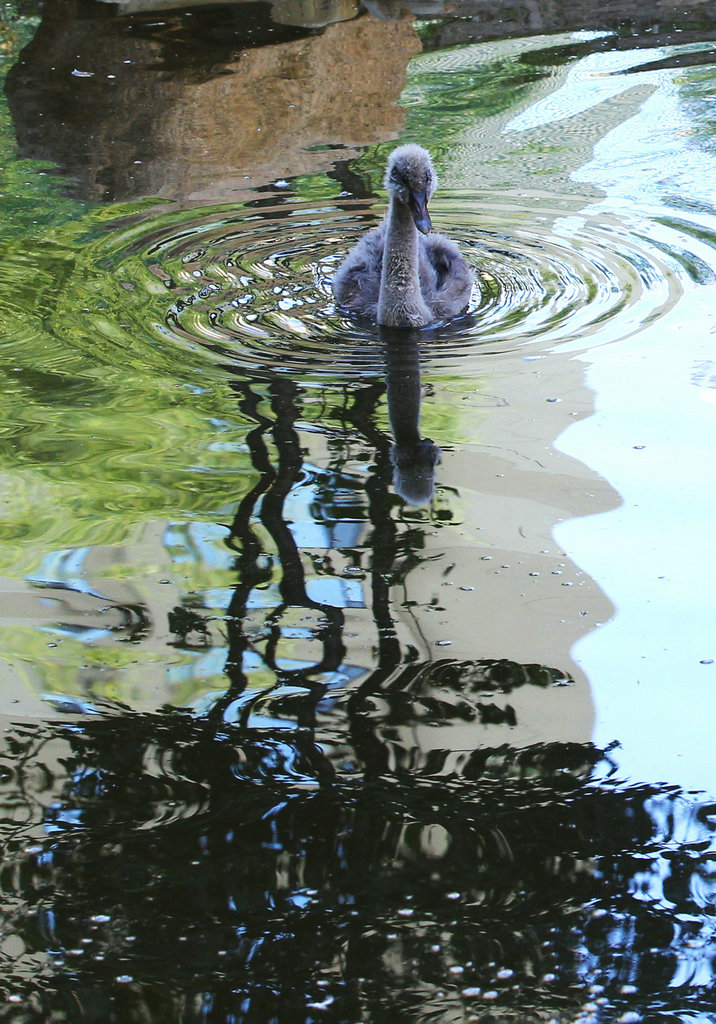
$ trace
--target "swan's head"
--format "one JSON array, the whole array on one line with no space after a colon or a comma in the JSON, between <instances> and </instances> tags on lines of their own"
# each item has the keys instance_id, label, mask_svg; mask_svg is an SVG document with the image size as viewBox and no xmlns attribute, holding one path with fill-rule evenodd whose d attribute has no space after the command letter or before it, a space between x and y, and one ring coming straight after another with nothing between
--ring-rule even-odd
<instances>
[{"instance_id":1,"label":"swan's head","mask_svg":"<svg viewBox=\"0 0 716 1024\"><path fill-rule=\"evenodd\" d=\"M429 152L418 145L408 144L397 148L391 154L388 160L385 179L385 186L390 198L408 206L417 227L422 233L428 233L432 226L427 207L427 203L437 187L438 180Z\"/></svg>"}]
</instances>

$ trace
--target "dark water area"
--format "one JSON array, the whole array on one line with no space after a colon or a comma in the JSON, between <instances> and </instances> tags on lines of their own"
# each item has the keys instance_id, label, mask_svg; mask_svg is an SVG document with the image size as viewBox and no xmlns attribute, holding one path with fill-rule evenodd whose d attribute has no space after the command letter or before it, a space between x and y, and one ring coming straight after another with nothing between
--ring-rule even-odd
<instances>
[{"instance_id":1,"label":"dark water area","mask_svg":"<svg viewBox=\"0 0 716 1024\"><path fill-rule=\"evenodd\" d=\"M0 546L0 1022L63 1022L336 1022L698 1024L716 1023L716 809L713 485L716 304L716 204L713 191L716 4L483 4L225 3L176 8L137 1L21 0L0 15L0 370L2 374ZM404 140L429 146L442 182L430 208L437 227L457 240L477 279L466 316L421 332L388 332L349 317L333 303L332 274L355 240L382 216L385 156Z\"/></svg>"},{"instance_id":2,"label":"dark water area","mask_svg":"<svg viewBox=\"0 0 716 1024\"><path fill-rule=\"evenodd\" d=\"M308 723L295 728L227 726L217 714L200 721L178 713L127 716L41 731L19 728L5 738L5 795L13 784L24 799L6 802L5 814L20 813L9 833L3 870L6 966L4 1020L392 1020L706 1020L711 958L702 902L712 888L714 808L663 788L612 783L609 756L586 745L542 745L521 751L486 747L471 753L456 772L438 754L422 766L408 736L416 695L445 729L474 705L465 679L515 676L508 666L463 667L445 662L427 678L352 697L349 705L276 697L263 711L317 718L323 743ZM458 706L426 699L436 680L459 696ZM652 1012L629 1014L648 998Z\"/></svg>"}]
</instances>

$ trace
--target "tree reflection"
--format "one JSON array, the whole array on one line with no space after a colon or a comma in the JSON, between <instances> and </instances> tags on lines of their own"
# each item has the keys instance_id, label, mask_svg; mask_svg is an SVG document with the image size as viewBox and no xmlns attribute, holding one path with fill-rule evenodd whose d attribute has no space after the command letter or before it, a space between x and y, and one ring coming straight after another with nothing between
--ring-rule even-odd
<instances>
[{"instance_id":1,"label":"tree reflection","mask_svg":"<svg viewBox=\"0 0 716 1024\"><path fill-rule=\"evenodd\" d=\"M130 715L6 737L4 754L47 836L23 850L16 830L5 871L4 935L20 937L26 954L12 964L2 983L7 995L20 995L23 1008L6 1001L3 1020L62 1020L72 1007L74 1020L451 1020L514 1021L571 1020L577 1009L600 995L606 1021L633 1007L708 1009L713 933L704 896L709 883L707 851L713 840L712 808L657 788L594 784L609 767L602 752L584 745L547 745L528 750L486 750L481 765L437 779L429 770L379 768L340 782L312 730L253 729L169 711L154 716ZM668 898L641 881L649 872L673 879ZM7 807L14 790L6 783L3 804Z\"/></svg>"},{"instance_id":2,"label":"tree reflection","mask_svg":"<svg viewBox=\"0 0 716 1024\"><path fill-rule=\"evenodd\" d=\"M297 386L288 380L276 380L271 387L271 418L261 416L255 395L248 384L237 384L242 412L257 420L257 427L246 435L252 462L259 475L258 482L239 504L226 543L238 552L236 563L238 581L227 609L226 624L229 651L225 669L231 685L211 714L222 717L244 691L247 681L242 665L249 641L244 625L250 596L256 587L267 580L267 568L260 563L264 552L253 525L254 517L264 526L274 543L281 574L278 586L281 602L269 610L261 630L263 645L262 659L279 686L296 684L310 688L312 679L325 672L335 671L341 664L344 653L341 632L343 617L340 608L311 599L306 592L305 574L298 549L285 516L284 502L300 476L303 464L298 435L293 426L298 411L295 402ZM283 633L293 629L307 632L321 645L322 654L313 664L288 667L277 655ZM295 608L308 612L313 626L308 628L283 623L285 618ZM276 468L271 464L263 435L271 430L278 455ZM251 709L248 702L241 712L245 717Z\"/></svg>"},{"instance_id":3,"label":"tree reflection","mask_svg":"<svg viewBox=\"0 0 716 1024\"><path fill-rule=\"evenodd\" d=\"M259 656L277 690L299 686L314 692L323 679L342 668L346 651L343 639L344 616L340 606L309 596L302 554L285 503L306 472L295 422L300 412L298 386L286 378L277 378L269 384L270 407L266 415L261 410L264 396L247 382L236 382L240 411L257 424L245 436L257 482L239 503L225 543L236 555L234 566L237 580L223 620L228 650L225 671L230 685L211 711L213 718L246 721L256 702L267 704L265 692L257 691L247 698L246 655ZM367 518L373 530L364 542L371 555L370 587L372 619L377 639L377 672L370 672L370 679L383 678L397 667L404 656L396 637L391 606L391 588L419 559L420 534L415 530L400 537L392 514L395 500L389 488L396 447L404 454L403 482L412 473L423 474L422 463L415 472L411 466L418 430L420 399L416 339L408 347L409 368L402 359L388 362L388 394L396 446L375 425L376 406L386 390L380 381L351 393L342 416L376 451L375 465L366 482ZM176 644L185 645L190 633L203 645L211 635L209 625L196 608L177 606L169 616ZM289 658L282 650L290 640L301 640L322 652L312 660ZM315 523L328 522L340 515L335 493L326 494L326 507L311 510ZM277 576L278 602L257 599L258 592ZM340 459L334 459L328 475L338 481L341 477ZM272 461L266 439L270 437L276 460ZM264 607L263 619L257 623L255 609ZM270 552L259 534L271 541Z\"/></svg>"}]
</instances>

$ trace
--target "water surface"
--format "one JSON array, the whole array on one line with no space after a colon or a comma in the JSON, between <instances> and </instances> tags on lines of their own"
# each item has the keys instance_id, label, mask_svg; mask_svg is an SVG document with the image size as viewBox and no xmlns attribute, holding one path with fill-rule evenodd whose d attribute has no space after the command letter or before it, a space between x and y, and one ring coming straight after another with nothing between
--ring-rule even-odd
<instances>
[{"instance_id":1,"label":"water surface","mask_svg":"<svg viewBox=\"0 0 716 1024\"><path fill-rule=\"evenodd\" d=\"M664 24L629 23L484 41L466 13L394 21L337 9L328 24L250 4L241 23L229 7L143 14L87 2L64 17L58 7L7 9L0 318L5 392L0 430L3 723L2 1019L10 1021L625 1021L714 1022L716 761L711 741L716 647L712 590L714 248L711 6ZM381 171L395 139L429 144L442 181L431 208L435 225L458 240L478 279L467 317L396 341L344 316L332 303L331 274L352 243L382 216ZM353 98L327 119L317 109L337 53L350 54ZM401 452L399 439L417 428L428 442ZM266 91L262 110L250 103L259 73Z\"/></svg>"}]
</instances>

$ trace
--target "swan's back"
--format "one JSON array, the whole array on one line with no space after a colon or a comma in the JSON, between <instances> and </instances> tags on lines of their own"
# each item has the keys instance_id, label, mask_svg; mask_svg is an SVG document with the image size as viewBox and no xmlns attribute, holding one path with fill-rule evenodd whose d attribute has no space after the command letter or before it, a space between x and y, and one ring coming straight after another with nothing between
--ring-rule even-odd
<instances>
[{"instance_id":1,"label":"swan's back","mask_svg":"<svg viewBox=\"0 0 716 1024\"><path fill-rule=\"evenodd\" d=\"M421 237L419 268L421 293L436 320L442 320L457 316L465 312L469 304L474 280L474 273L454 242L439 233Z\"/></svg>"},{"instance_id":2,"label":"swan's back","mask_svg":"<svg viewBox=\"0 0 716 1024\"><path fill-rule=\"evenodd\" d=\"M376 318L378 298L382 271L386 226L384 221L380 226L365 234L347 256L334 275L333 288L339 306L359 314Z\"/></svg>"},{"instance_id":3,"label":"swan's back","mask_svg":"<svg viewBox=\"0 0 716 1024\"><path fill-rule=\"evenodd\" d=\"M419 273L421 293L435 320L449 319L466 311L470 300L474 278L473 272L455 244L442 234L419 235ZM340 307L376 320L386 232L386 221L362 237L338 269L333 280L334 293Z\"/></svg>"}]
</instances>

